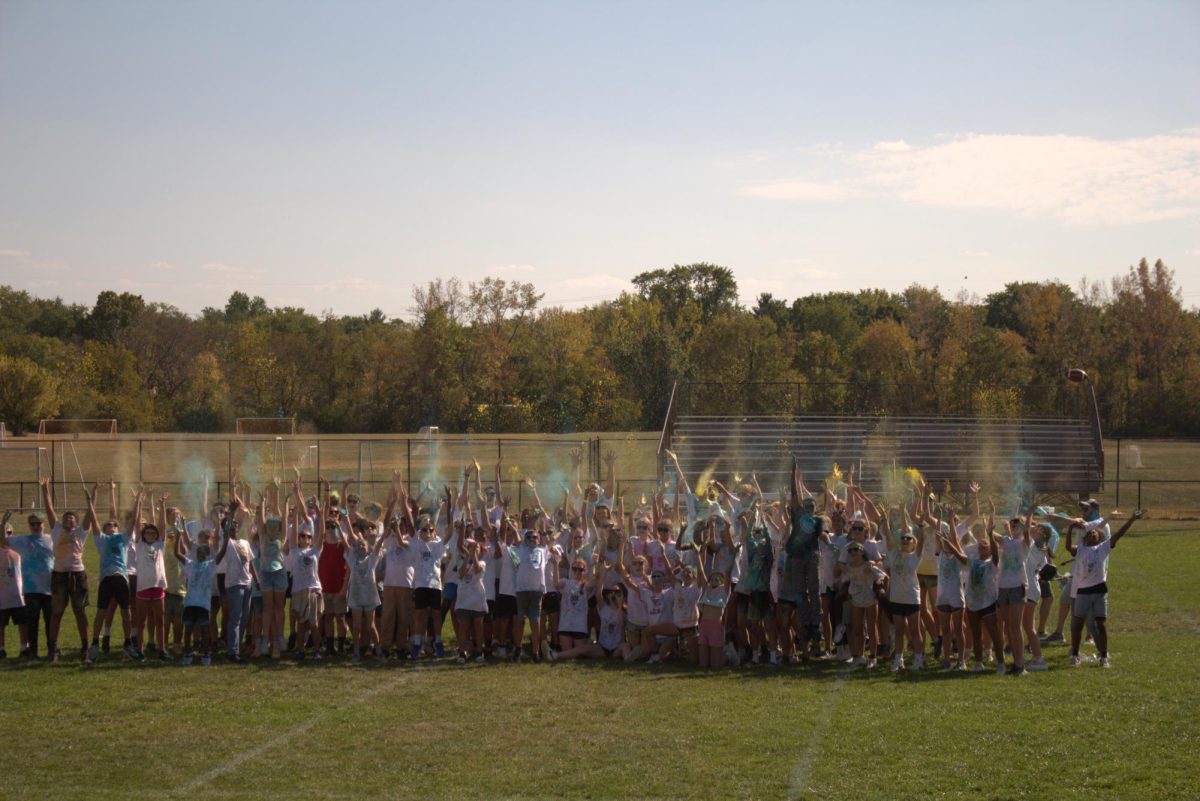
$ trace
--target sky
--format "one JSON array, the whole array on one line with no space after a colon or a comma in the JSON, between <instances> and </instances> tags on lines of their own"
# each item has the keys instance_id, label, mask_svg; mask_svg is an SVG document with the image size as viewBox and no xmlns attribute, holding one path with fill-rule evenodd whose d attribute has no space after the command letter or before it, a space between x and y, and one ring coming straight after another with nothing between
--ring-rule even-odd
<instances>
[{"instance_id":1,"label":"sky","mask_svg":"<svg viewBox=\"0 0 1200 801\"><path fill-rule=\"evenodd\" d=\"M412 286L436 278L529 280L545 295L543 305L574 307L616 298L641 271L703 261L732 268L747 305L763 291L783 298L866 286L899 291L913 283L981 297L1015 280L1109 281L1145 256L1172 266L1189 307L1200 300L1200 2L813 3L617 2L74 2L0 0L0 284L90 305L101 290L131 291L195 314L239 291L316 312L410 316Z\"/></svg>"}]
</instances>

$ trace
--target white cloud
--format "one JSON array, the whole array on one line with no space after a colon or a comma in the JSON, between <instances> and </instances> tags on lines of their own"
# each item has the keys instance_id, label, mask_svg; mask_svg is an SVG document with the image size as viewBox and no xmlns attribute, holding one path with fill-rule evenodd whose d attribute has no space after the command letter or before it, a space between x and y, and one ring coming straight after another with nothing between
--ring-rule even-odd
<instances>
[{"instance_id":1,"label":"white cloud","mask_svg":"<svg viewBox=\"0 0 1200 801\"><path fill-rule=\"evenodd\" d=\"M489 268L488 272L500 275L509 274L528 274L536 271L536 266L529 264L506 264L502 265L497 265Z\"/></svg>"},{"instance_id":2,"label":"white cloud","mask_svg":"<svg viewBox=\"0 0 1200 801\"><path fill-rule=\"evenodd\" d=\"M845 199L853 193L847 186L832 183L792 180L784 180L743 187L739 192L740 196L773 200L806 201L833 201Z\"/></svg>"},{"instance_id":3,"label":"white cloud","mask_svg":"<svg viewBox=\"0 0 1200 801\"><path fill-rule=\"evenodd\" d=\"M901 141L879 143L867 150L831 152L820 166L823 174L832 166L843 174L836 181L816 183L803 180L781 180L742 188L740 195L775 200L840 200L856 194L871 194L928 206L1000 210L1029 218L1054 220L1071 225L1123 225L1200 215L1200 133L1188 131L1173 134L1121 140L1102 140L1084 136L1050 135L1045 136L974 134L945 138L930 146L915 147Z\"/></svg>"},{"instance_id":4,"label":"white cloud","mask_svg":"<svg viewBox=\"0 0 1200 801\"><path fill-rule=\"evenodd\" d=\"M148 268L156 270L173 270L175 266L170 263L165 261L156 261L149 263Z\"/></svg>"},{"instance_id":5,"label":"white cloud","mask_svg":"<svg viewBox=\"0 0 1200 801\"><path fill-rule=\"evenodd\" d=\"M28 251L15 249L0 249L0 258L22 260L29 258L31 254Z\"/></svg>"},{"instance_id":6,"label":"white cloud","mask_svg":"<svg viewBox=\"0 0 1200 801\"><path fill-rule=\"evenodd\" d=\"M983 250L964 250L961 255L976 258L989 258L993 255L989 251Z\"/></svg>"},{"instance_id":7,"label":"white cloud","mask_svg":"<svg viewBox=\"0 0 1200 801\"><path fill-rule=\"evenodd\" d=\"M1185 251L1185 255L1192 256L1200 256L1200 248L1193 248Z\"/></svg>"}]
</instances>

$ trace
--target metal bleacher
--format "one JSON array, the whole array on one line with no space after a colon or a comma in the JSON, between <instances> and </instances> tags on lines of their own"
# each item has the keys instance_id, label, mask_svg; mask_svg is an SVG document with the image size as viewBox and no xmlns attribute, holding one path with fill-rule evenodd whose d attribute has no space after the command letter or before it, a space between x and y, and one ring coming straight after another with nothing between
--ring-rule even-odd
<instances>
[{"instance_id":1,"label":"metal bleacher","mask_svg":"<svg viewBox=\"0 0 1200 801\"><path fill-rule=\"evenodd\" d=\"M794 455L802 474L820 480L836 462L845 473L852 464L856 469L856 482L869 492L882 488L888 473L915 466L928 480L962 489L973 479L992 485L1021 486L1037 492L1090 493L1100 488L1103 480L1103 458L1097 421L1083 417L1032 417L1000 418L951 416L826 415L810 414L770 415L688 415L671 404L659 450L674 449L686 475L693 477L709 474L725 482L756 473L764 489L785 485Z\"/></svg>"}]
</instances>

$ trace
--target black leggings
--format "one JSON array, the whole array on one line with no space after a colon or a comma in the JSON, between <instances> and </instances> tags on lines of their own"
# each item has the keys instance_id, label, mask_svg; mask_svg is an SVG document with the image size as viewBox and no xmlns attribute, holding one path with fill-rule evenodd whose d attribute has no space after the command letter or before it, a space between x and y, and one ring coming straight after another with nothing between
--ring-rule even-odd
<instances>
[{"instance_id":1,"label":"black leggings","mask_svg":"<svg viewBox=\"0 0 1200 801\"><path fill-rule=\"evenodd\" d=\"M38 650L38 632L39 624L38 619L39 613L48 636L51 613L51 595L40 593L28 593L23 595L25 604L24 612L27 629L27 640L31 655L36 657Z\"/></svg>"}]
</instances>

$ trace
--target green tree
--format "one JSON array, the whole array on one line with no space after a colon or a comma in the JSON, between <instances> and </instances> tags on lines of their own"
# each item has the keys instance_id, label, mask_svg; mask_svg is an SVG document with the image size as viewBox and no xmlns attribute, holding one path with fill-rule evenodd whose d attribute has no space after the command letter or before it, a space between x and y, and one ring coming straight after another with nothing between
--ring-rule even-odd
<instances>
[{"instance_id":1,"label":"green tree","mask_svg":"<svg viewBox=\"0 0 1200 801\"><path fill-rule=\"evenodd\" d=\"M11 426L14 433L21 433L41 419L55 416L58 411L58 383L52 373L28 359L0 354L0 420Z\"/></svg>"},{"instance_id":2,"label":"green tree","mask_svg":"<svg viewBox=\"0 0 1200 801\"><path fill-rule=\"evenodd\" d=\"M667 319L673 323L678 321L685 307L690 305L698 308L700 323L706 323L720 313L736 311L739 307L737 284L732 271L728 268L706 263L695 263L687 265L674 265L670 270L658 269L640 273L633 278L632 282L643 299L656 301L660 304Z\"/></svg>"}]
</instances>

